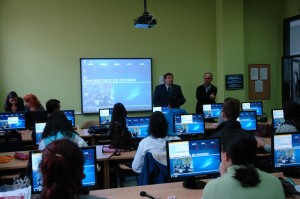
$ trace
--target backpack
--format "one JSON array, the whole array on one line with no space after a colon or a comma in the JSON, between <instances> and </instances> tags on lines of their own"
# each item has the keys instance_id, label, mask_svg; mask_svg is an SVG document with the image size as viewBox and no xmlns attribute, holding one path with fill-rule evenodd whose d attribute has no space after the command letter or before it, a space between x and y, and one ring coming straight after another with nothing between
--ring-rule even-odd
<instances>
[{"instance_id":1,"label":"backpack","mask_svg":"<svg viewBox=\"0 0 300 199\"><path fill-rule=\"evenodd\" d=\"M110 148L114 148L118 150L121 149L129 151L134 150L136 148L130 131L120 123L118 122L114 122L111 130L111 143L109 147Z\"/></svg>"}]
</instances>

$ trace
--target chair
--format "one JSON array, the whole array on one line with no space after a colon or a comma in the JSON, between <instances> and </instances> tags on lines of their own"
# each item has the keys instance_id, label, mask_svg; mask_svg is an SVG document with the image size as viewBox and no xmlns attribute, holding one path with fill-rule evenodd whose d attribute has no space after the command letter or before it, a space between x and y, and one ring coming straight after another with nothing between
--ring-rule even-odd
<instances>
[{"instance_id":1,"label":"chair","mask_svg":"<svg viewBox=\"0 0 300 199\"><path fill-rule=\"evenodd\" d=\"M168 181L168 174L166 162L166 152L160 153L157 152L152 154L153 153L147 152L145 155L143 167L139 177L139 185L145 185L156 184L167 183Z\"/></svg>"},{"instance_id":2,"label":"chair","mask_svg":"<svg viewBox=\"0 0 300 199\"><path fill-rule=\"evenodd\" d=\"M23 149L22 137L20 133L6 133L1 135L0 136L0 152L9 152L18 151L22 151Z\"/></svg>"}]
</instances>

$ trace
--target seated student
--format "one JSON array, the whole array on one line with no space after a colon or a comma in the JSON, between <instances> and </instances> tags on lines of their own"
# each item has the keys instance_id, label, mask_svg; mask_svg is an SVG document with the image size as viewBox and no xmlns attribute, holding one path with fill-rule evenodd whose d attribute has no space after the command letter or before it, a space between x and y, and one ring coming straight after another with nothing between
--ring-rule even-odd
<instances>
[{"instance_id":1,"label":"seated student","mask_svg":"<svg viewBox=\"0 0 300 199\"><path fill-rule=\"evenodd\" d=\"M238 131L229 135L228 134L221 137L221 144L222 148L220 170L221 177L209 181L206 185L203 192L203 199L225 198L236 199L280 199L284 199L285 197L282 185L278 178L271 174L262 171L254 167L253 164L256 158L256 150L257 144L254 136L249 134L243 133Z\"/></svg>"},{"instance_id":2,"label":"seated student","mask_svg":"<svg viewBox=\"0 0 300 199\"><path fill-rule=\"evenodd\" d=\"M60 105L60 101L56 99L51 99L47 101L46 104L46 109L49 115L56 111L60 111L61 106Z\"/></svg>"},{"instance_id":3,"label":"seated student","mask_svg":"<svg viewBox=\"0 0 300 199\"><path fill-rule=\"evenodd\" d=\"M25 106L25 111L45 111L44 107L42 105L38 99L34 94L28 94L23 97L25 104L26 108Z\"/></svg>"},{"instance_id":4,"label":"seated student","mask_svg":"<svg viewBox=\"0 0 300 199\"><path fill-rule=\"evenodd\" d=\"M15 91L10 91L12 92L9 92L6 98L5 105L4 103L4 108L5 112L12 112L21 111L25 111L24 101L23 100L20 96L19 98L17 94Z\"/></svg>"},{"instance_id":5,"label":"seated student","mask_svg":"<svg viewBox=\"0 0 300 199\"><path fill-rule=\"evenodd\" d=\"M155 111L157 112L152 113L150 117L150 120L148 130L149 136L141 140L138 146L138 148L133 161L132 164L132 168L136 173L140 173L142 169L145 155L148 152L165 152L166 150L166 142L167 140L176 139L180 139L177 137L171 137L167 136L168 126L168 124L165 117L163 113L159 111Z\"/></svg>"},{"instance_id":6,"label":"seated student","mask_svg":"<svg viewBox=\"0 0 300 199\"><path fill-rule=\"evenodd\" d=\"M229 98L231 99L226 100L223 105L222 112L223 122L218 126L217 127L214 133L212 133L211 137L220 137L223 133L229 134L238 130L242 130L241 125L239 121L237 121L238 116L239 118L240 110L240 102L239 100L234 98Z\"/></svg>"},{"instance_id":7,"label":"seated student","mask_svg":"<svg viewBox=\"0 0 300 199\"><path fill-rule=\"evenodd\" d=\"M74 143L68 139L62 139L51 142L43 151L42 160L41 159L40 168L41 172L43 181L42 182L43 187L39 198L46 199L58 199L62 198L67 199L85 199L99 198L99 197L88 195L88 191L85 190L82 185L82 181L85 177L84 170L84 157L78 145Z\"/></svg>"},{"instance_id":8,"label":"seated student","mask_svg":"<svg viewBox=\"0 0 300 199\"><path fill-rule=\"evenodd\" d=\"M127 113L126 109L122 103L116 103L113 108L111 121L109 125L109 128L111 136L111 143L110 148L114 148L118 150L121 149L127 150L131 150L134 149L134 144L132 136L128 129L126 125L126 119Z\"/></svg>"},{"instance_id":9,"label":"seated student","mask_svg":"<svg viewBox=\"0 0 300 199\"><path fill-rule=\"evenodd\" d=\"M222 111L218 119L218 127L223 121L223 114L222 116L223 111ZM225 102L230 99L233 99L230 97L227 98L223 101Z\"/></svg>"},{"instance_id":10,"label":"seated student","mask_svg":"<svg viewBox=\"0 0 300 199\"><path fill-rule=\"evenodd\" d=\"M74 131L72 126L64 113L60 111L57 111L52 114L48 116L45 128L42 135L42 139L39 145L38 150L42 150L49 144L53 141L65 138L67 138L74 142L80 147L82 147L87 146L86 142L80 137L76 131Z\"/></svg>"},{"instance_id":11,"label":"seated student","mask_svg":"<svg viewBox=\"0 0 300 199\"><path fill-rule=\"evenodd\" d=\"M186 110L180 108L180 103L177 97L175 96L173 96L169 98L168 105L169 109L165 114L166 119L168 123L168 136L177 136L177 135L174 131L173 120L173 116L176 115L183 114L187 114Z\"/></svg>"},{"instance_id":12,"label":"seated student","mask_svg":"<svg viewBox=\"0 0 300 199\"><path fill-rule=\"evenodd\" d=\"M293 101L289 100L289 101L284 102L283 106L283 110L284 114L285 124L282 125L278 127L275 131L275 133L295 132L296 132L300 131L300 105L297 103ZM266 152L271 152L271 146L270 144L266 144L261 138L257 138L258 145L264 148Z\"/></svg>"}]
</instances>

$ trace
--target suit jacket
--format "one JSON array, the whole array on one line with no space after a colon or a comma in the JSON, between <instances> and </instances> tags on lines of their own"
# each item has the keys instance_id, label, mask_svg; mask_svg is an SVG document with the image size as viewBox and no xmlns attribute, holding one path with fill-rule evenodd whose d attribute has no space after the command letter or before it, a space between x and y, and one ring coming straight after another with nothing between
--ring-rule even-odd
<instances>
[{"instance_id":1,"label":"suit jacket","mask_svg":"<svg viewBox=\"0 0 300 199\"><path fill-rule=\"evenodd\" d=\"M217 102L215 100L210 100L210 95L214 93L216 96L217 92L217 87L211 84L211 86L207 93L204 85L198 86L196 92L197 103L196 108L196 113L203 113L203 104L212 104Z\"/></svg>"},{"instance_id":2,"label":"suit jacket","mask_svg":"<svg viewBox=\"0 0 300 199\"><path fill-rule=\"evenodd\" d=\"M170 97L172 96L176 96L179 100L180 104L180 106L184 104L186 101L186 100L179 85L173 84L171 86L171 91L169 94L165 85L166 84L161 84L157 86L156 87L154 93L153 102L154 106L168 106L168 102Z\"/></svg>"}]
</instances>

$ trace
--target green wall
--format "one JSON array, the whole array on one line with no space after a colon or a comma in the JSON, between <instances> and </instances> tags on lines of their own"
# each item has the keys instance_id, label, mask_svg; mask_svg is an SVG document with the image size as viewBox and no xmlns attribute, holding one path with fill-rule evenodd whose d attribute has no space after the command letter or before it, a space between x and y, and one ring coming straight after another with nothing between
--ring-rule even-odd
<instances>
[{"instance_id":1,"label":"green wall","mask_svg":"<svg viewBox=\"0 0 300 199\"><path fill-rule=\"evenodd\" d=\"M194 112L196 101L195 95L196 87L203 82L203 73L210 70L214 75L213 83L220 89L216 100L221 103L225 98L230 96L237 97L242 100L248 100L247 64L260 63L271 63L271 99L264 101L265 110L268 114L271 108L281 106L280 60L282 53L282 19L297 14L298 1L270 0L190 0L186 1L178 0L147 0L148 11L154 15L158 23L157 27L150 29L135 29L132 21L143 13L143 0L50 0L46 1L32 0L21 1L11 0L0 0L0 102L4 102L6 95L9 91L14 90L21 96L30 93L36 94L44 105L49 98L56 98L60 100L63 109L73 109L77 112L81 112L80 101L80 82L79 57L153 57L153 77L154 87L158 82L159 76L169 71L173 73L177 84L181 85L188 102L182 107L190 112ZM245 89L237 91L224 91L224 75L244 73L245 83ZM87 116L77 115L76 120L79 125L85 120L96 119L96 116ZM0 111L4 111L1 105Z\"/></svg>"}]
</instances>

